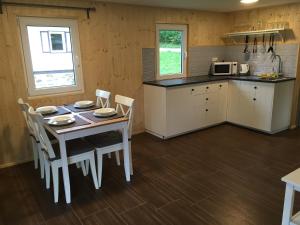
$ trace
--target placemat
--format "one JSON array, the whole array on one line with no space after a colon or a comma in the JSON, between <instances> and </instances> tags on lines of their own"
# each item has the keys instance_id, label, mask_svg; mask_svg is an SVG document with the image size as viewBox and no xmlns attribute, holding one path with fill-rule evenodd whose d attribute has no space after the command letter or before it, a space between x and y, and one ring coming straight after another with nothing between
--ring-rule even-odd
<instances>
[{"instance_id":1,"label":"placemat","mask_svg":"<svg viewBox=\"0 0 300 225\"><path fill-rule=\"evenodd\" d=\"M71 124L58 126L49 125L49 127L53 128L52 129L56 131L59 130L71 128L79 126L81 126L90 124L90 123L84 120L77 116L73 116L75 117L75 122ZM48 123L48 119L45 119L45 123Z\"/></svg>"},{"instance_id":2,"label":"placemat","mask_svg":"<svg viewBox=\"0 0 300 225\"><path fill-rule=\"evenodd\" d=\"M91 111L93 112L80 113L79 115L80 115L92 121L97 123L98 122L102 122L108 120L115 119L123 117L123 115L121 114L117 114L112 116L106 117L97 117L92 114L95 112Z\"/></svg>"},{"instance_id":3,"label":"placemat","mask_svg":"<svg viewBox=\"0 0 300 225\"><path fill-rule=\"evenodd\" d=\"M72 111L73 112L82 112L98 109L102 107L100 107L95 105L90 107L84 108L76 108L75 109L74 104L67 104L65 105L64 106L64 107Z\"/></svg>"},{"instance_id":4,"label":"placemat","mask_svg":"<svg viewBox=\"0 0 300 225\"><path fill-rule=\"evenodd\" d=\"M57 107L58 111L53 113L43 115L44 118L56 116L68 114L72 113L66 109L62 107Z\"/></svg>"}]
</instances>

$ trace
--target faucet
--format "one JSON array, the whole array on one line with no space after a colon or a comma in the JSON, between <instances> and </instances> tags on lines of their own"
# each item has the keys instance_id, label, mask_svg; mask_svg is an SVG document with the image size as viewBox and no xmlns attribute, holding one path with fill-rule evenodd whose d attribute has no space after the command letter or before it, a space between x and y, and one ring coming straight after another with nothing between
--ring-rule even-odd
<instances>
[{"instance_id":1,"label":"faucet","mask_svg":"<svg viewBox=\"0 0 300 225\"><path fill-rule=\"evenodd\" d=\"M272 56L272 64L274 62L277 57L278 59L278 70L277 71L278 75L282 74L282 60L280 55L274 54Z\"/></svg>"}]
</instances>

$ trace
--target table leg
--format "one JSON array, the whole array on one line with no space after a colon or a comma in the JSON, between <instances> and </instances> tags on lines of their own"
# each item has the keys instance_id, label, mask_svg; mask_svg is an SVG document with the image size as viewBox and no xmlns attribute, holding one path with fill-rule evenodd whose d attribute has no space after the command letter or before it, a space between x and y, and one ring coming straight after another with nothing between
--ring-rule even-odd
<instances>
[{"instance_id":1,"label":"table leg","mask_svg":"<svg viewBox=\"0 0 300 225\"><path fill-rule=\"evenodd\" d=\"M67 156L66 149L66 144L64 139L59 139L60 151L61 158L62 164L63 178L65 194L66 203L71 203L70 185L69 173L68 166Z\"/></svg>"},{"instance_id":2,"label":"table leg","mask_svg":"<svg viewBox=\"0 0 300 225\"><path fill-rule=\"evenodd\" d=\"M125 169L126 181L128 181L129 183L130 179L130 165L129 152L128 135L128 131L127 127L124 127L122 130L123 143L124 157L124 167Z\"/></svg>"},{"instance_id":3,"label":"table leg","mask_svg":"<svg viewBox=\"0 0 300 225\"><path fill-rule=\"evenodd\" d=\"M293 185L289 184L286 184L285 196L284 203L283 213L282 220L282 225L289 225L292 215L293 211L294 197L294 192Z\"/></svg>"}]
</instances>

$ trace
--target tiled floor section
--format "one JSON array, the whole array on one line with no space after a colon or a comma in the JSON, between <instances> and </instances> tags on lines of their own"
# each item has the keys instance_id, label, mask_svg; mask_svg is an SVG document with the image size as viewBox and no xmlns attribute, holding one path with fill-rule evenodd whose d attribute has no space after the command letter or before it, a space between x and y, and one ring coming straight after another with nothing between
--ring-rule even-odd
<instances>
[{"instance_id":1,"label":"tiled floor section","mask_svg":"<svg viewBox=\"0 0 300 225\"><path fill-rule=\"evenodd\" d=\"M60 204L54 204L51 190L47 191L43 182L39 177L39 172L33 169L33 164L29 163L10 168L0 170L0 225L18 224L23 225L68 224L107 225L191 225L195 224L212 225L277 225L281 223L281 219L284 191L284 184L280 181L281 177L300 166L300 129L286 132L271 136L229 125L223 125L164 141L147 134L141 134L134 137L133 141L134 175L130 184L125 182L123 167L116 166L114 159L105 159L103 183L101 190L95 191L91 177L83 177L81 171L72 166L70 171L71 177L72 204L68 205L64 204L64 198L62 182L60 182ZM295 207L299 209L298 200Z\"/></svg>"}]
</instances>

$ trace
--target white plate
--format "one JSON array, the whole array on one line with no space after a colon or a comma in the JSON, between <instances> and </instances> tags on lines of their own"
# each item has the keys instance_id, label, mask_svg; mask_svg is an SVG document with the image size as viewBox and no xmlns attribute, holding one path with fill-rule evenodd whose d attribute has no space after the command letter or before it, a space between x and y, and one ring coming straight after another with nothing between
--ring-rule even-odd
<instances>
[{"instance_id":1,"label":"white plate","mask_svg":"<svg viewBox=\"0 0 300 225\"><path fill-rule=\"evenodd\" d=\"M94 105L94 102L89 100L83 100L85 101L81 101L75 102L74 107L77 108L85 108L90 107Z\"/></svg>"},{"instance_id":2,"label":"white plate","mask_svg":"<svg viewBox=\"0 0 300 225\"><path fill-rule=\"evenodd\" d=\"M57 116L50 118L50 121L49 119L48 124L57 126L70 124L76 121L75 120L75 119L73 115L60 115L62 116Z\"/></svg>"},{"instance_id":3,"label":"white plate","mask_svg":"<svg viewBox=\"0 0 300 225\"><path fill-rule=\"evenodd\" d=\"M57 107L55 106L42 106L44 107L40 107L36 109L36 112L43 114L48 114L53 113L58 111Z\"/></svg>"},{"instance_id":4,"label":"white plate","mask_svg":"<svg viewBox=\"0 0 300 225\"><path fill-rule=\"evenodd\" d=\"M103 117L107 116L111 116L117 114L116 110L113 108L102 108L95 110L93 114L93 115Z\"/></svg>"}]
</instances>

